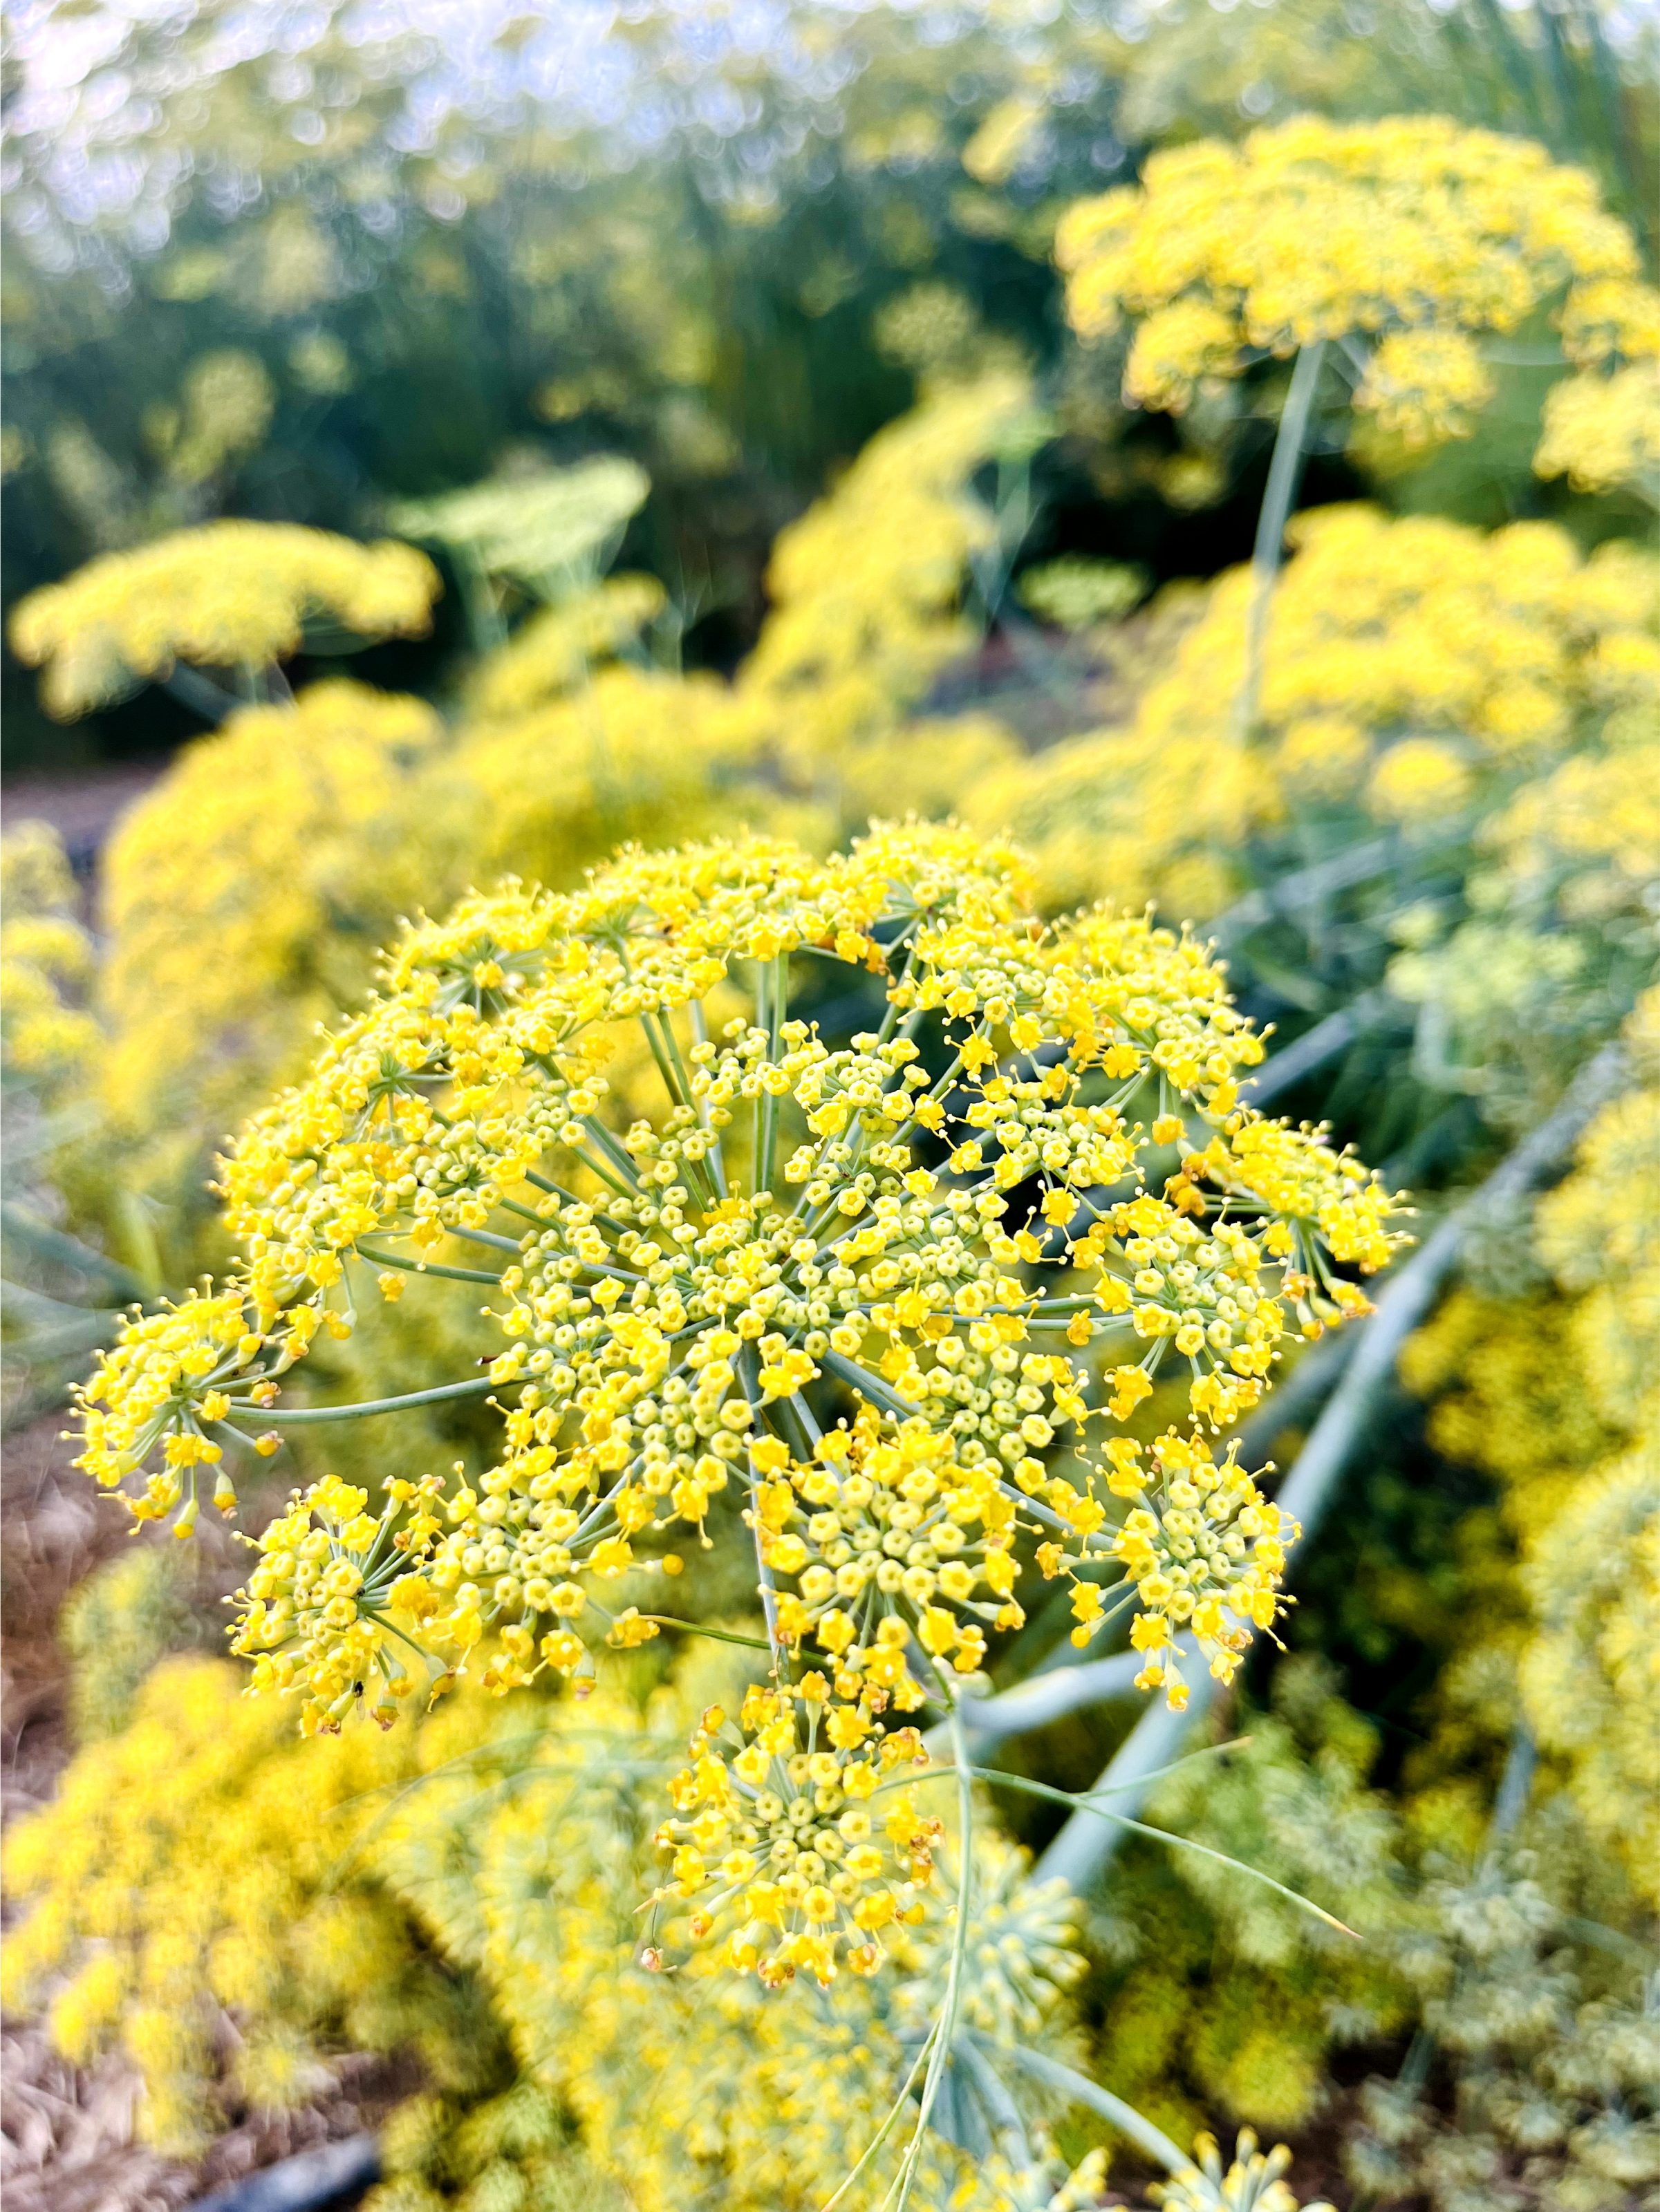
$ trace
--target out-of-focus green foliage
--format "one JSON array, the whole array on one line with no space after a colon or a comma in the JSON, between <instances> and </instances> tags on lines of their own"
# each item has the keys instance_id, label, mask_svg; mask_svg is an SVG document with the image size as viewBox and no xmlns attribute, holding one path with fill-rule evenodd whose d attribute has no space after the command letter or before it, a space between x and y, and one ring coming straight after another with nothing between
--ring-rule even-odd
<instances>
[{"instance_id":1,"label":"out-of-focus green foliage","mask_svg":"<svg viewBox=\"0 0 1660 2212\"><path fill-rule=\"evenodd\" d=\"M1151 1802L1149 1819L1274 1877L1363 1933L1358 1944L1229 1866L1187 1850L1133 1856L1091 1930L1101 1957L1102 2078L1180 2136L1206 2112L1221 2110L1280 2133L1306 2124L1329 2099L1323 2075L1334 2050L1375 2044L1396 2031L1409 2012L1385 1937L1398 1915L1406 1873L1398 1817L1367 1783L1377 1751L1377 1734L1335 1695L1333 1674L1318 1658L1297 1657L1280 1668L1270 1711L1239 1718L1249 1743L1213 1769L1207 1764L1169 1778Z\"/></svg>"}]
</instances>

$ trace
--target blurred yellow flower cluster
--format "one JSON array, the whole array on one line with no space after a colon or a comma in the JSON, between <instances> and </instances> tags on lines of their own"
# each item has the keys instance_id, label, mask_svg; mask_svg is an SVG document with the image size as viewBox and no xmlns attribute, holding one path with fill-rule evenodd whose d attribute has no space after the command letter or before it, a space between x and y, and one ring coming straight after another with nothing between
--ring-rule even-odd
<instances>
[{"instance_id":1,"label":"blurred yellow flower cluster","mask_svg":"<svg viewBox=\"0 0 1660 2212\"><path fill-rule=\"evenodd\" d=\"M1650 710L1609 717L1604 733L1614 740L1605 750L1573 756L1548 775L1524 785L1487 830L1485 840L1508 882L1520 890L1533 886L1556 892L1572 917L1608 922L1622 911L1642 913L1660 869L1660 723Z\"/></svg>"},{"instance_id":2,"label":"blurred yellow flower cluster","mask_svg":"<svg viewBox=\"0 0 1660 2212\"><path fill-rule=\"evenodd\" d=\"M943 665L970 643L974 632L960 614L964 571L994 547L993 520L968 489L976 470L1001 450L1018 454L1040 435L1029 380L1010 373L944 388L870 441L829 497L779 534L767 574L772 611L737 685L739 705L796 776L845 793L848 814L915 805L936 811L949 805L966 763L959 757L933 768L925 743L905 740L898 724ZM979 740L980 766L1012 746L989 731ZM931 770L939 780L931 790L916 785Z\"/></svg>"},{"instance_id":3,"label":"blurred yellow flower cluster","mask_svg":"<svg viewBox=\"0 0 1660 2212\"><path fill-rule=\"evenodd\" d=\"M483 660L467 690L469 712L483 720L508 720L528 714L581 687L594 667L611 661L664 611L667 597L656 578L642 574L615 575L532 614L503 645Z\"/></svg>"},{"instance_id":4,"label":"blurred yellow flower cluster","mask_svg":"<svg viewBox=\"0 0 1660 2212\"><path fill-rule=\"evenodd\" d=\"M510 867L551 884L569 884L613 847L778 821L826 844L872 808L941 811L991 766L1018 757L1015 740L988 715L906 722L907 714L970 634L958 611L964 563L990 527L967 482L1030 410L1027 386L1006 376L946 388L880 434L824 501L784 534L771 579L775 608L734 683L641 665L636 641L665 605L655 580L626 574L584 586L534 613L474 670L454 728L423 703L338 679L310 685L292 705L246 708L182 752L156 787L125 816L105 854L101 896L107 949L93 994L110 1042L89 1077L99 1109L125 1143L149 1146L131 1172L190 1207L204 1155L268 1081L290 1071L317 1019L362 1000L372 950L408 914ZM246 559L218 527L166 542L179 599L210 627L216 593ZM54 634L76 662L103 651L99 563L60 588ZM250 629L238 646L254 661L283 646ZM281 561L246 592L283 599ZM392 548L346 548L368 574Z\"/></svg>"},{"instance_id":5,"label":"blurred yellow flower cluster","mask_svg":"<svg viewBox=\"0 0 1660 2212\"><path fill-rule=\"evenodd\" d=\"M333 1881L380 1804L371 1793L489 1738L490 1717L457 1706L417 1738L358 1730L328 1747L301 1778L292 1743L271 1711L242 1697L235 1673L222 1662L193 1659L164 1664L143 1688L130 1724L79 1754L51 1807L8 1836L4 1872L11 1894L37 1900L6 1946L3 1981L9 2006L50 1997L52 2034L65 2055L83 2063L112 2044L124 2050L146 2083L139 2122L147 2138L175 2154L198 2149L222 2121L217 2096L223 2008L245 2023L234 2063L232 2087L266 2109L307 2103L326 2079L320 2049L343 2033L362 2050L423 2045L442 2073L447 2042L453 2068L471 2023L441 1966L420 1953L398 1905L355 1874Z\"/></svg>"},{"instance_id":6,"label":"blurred yellow flower cluster","mask_svg":"<svg viewBox=\"0 0 1660 2212\"><path fill-rule=\"evenodd\" d=\"M423 898L450 895L509 867L554 885L569 884L617 843L635 839L651 844L731 824L735 805L764 823L776 805L776 795L744 787L741 778L753 759L750 734L735 725L730 688L715 677L651 670L597 651L556 690L550 678L569 646L554 650L555 624L581 623L581 611L556 609L532 619L529 636L480 665L477 718L464 722L422 778L408 787L384 834L390 847L420 851ZM550 647L533 680L545 696L531 706L532 665L514 656L540 652ZM482 711L488 698L500 702L512 690L527 701L516 711ZM382 907L386 923L408 908ZM627 610L618 598L609 611L620 617Z\"/></svg>"},{"instance_id":7,"label":"blurred yellow flower cluster","mask_svg":"<svg viewBox=\"0 0 1660 2212\"><path fill-rule=\"evenodd\" d=\"M1628 1024L1641 1079L1637 1087L1602 1111L1583 1142L1575 1173L1541 1205L1540 1233L1542 1255L1566 1288L1582 1296L1576 1328L1582 1360L1600 1412L1613 1425L1635 1433L1660 1421L1653 1334L1660 1292L1660 994L1650 993Z\"/></svg>"},{"instance_id":8,"label":"blurred yellow flower cluster","mask_svg":"<svg viewBox=\"0 0 1660 2212\"><path fill-rule=\"evenodd\" d=\"M0 845L0 1008L7 1067L50 1095L89 1073L101 1038L98 1022L85 1003L96 970L96 948L78 917L79 896L61 842L44 823L24 823Z\"/></svg>"},{"instance_id":9,"label":"blurred yellow flower cluster","mask_svg":"<svg viewBox=\"0 0 1660 2212\"><path fill-rule=\"evenodd\" d=\"M1388 518L1369 507L1316 508L1292 524L1293 554L1272 601L1262 684L1260 740L1246 747L1230 742L1230 715L1244 665L1253 578L1246 568L1226 571L1173 652L1168 672L1147 684L1128 726L1071 738L976 787L965 803L970 817L1018 836L1037 857L1045 902L1157 896L1189 915L1216 912L1237 883L1232 857L1244 841L1303 811L1358 808L1377 823L1417 826L1480 813L1592 738L1593 752L1560 771L1569 781L1622 774L1589 761L1633 763L1633 844L1642 843L1643 736L1660 715L1660 559L1619 540L1584 558L1565 531L1544 523L1516 524L1489 535L1440 517ZM1570 836L1554 787L1542 783L1536 816ZM1597 715L1608 716L1606 755L1594 748ZM1620 810L1597 805L1597 819L1611 823Z\"/></svg>"},{"instance_id":10,"label":"blurred yellow flower cluster","mask_svg":"<svg viewBox=\"0 0 1660 2212\"><path fill-rule=\"evenodd\" d=\"M1532 1543L1523 1572L1540 1627L1521 1664L1523 1703L1544 1743L1569 1761L1576 1794L1592 1832L1624 1857L1641 1893L1660 1903L1660 1741L1651 1723L1660 1698L1660 991L1650 992L1627 1027L1638 1085L1601 1112L1581 1146L1574 1173L1540 1207L1541 1252L1566 1290L1580 1294L1573 1321L1580 1364L1598 1415L1633 1440L1627 1449L1590 1475L1555 1522Z\"/></svg>"},{"instance_id":11,"label":"blurred yellow flower cluster","mask_svg":"<svg viewBox=\"0 0 1660 2212\"><path fill-rule=\"evenodd\" d=\"M1566 477L1574 490L1596 494L1628 488L1660 507L1660 360L1647 360L1605 375L1587 372L1563 380L1547 395L1542 435L1534 462L1538 474L1548 479Z\"/></svg>"},{"instance_id":12,"label":"blurred yellow flower cluster","mask_svg":"<svg viewBox=\"0 0 1660 2212\"><path fill-rule=\"evenodd\" d=\"M532 1726L464 1696L411 1731L352 1731L325 1745L299 1746L222 1662L182 1659L155 1674L125 1730L79 1754L55 1803L15 1830L7 1844L7 1887L33 1908L6 1948L7 2002L51 1994L53 2036L72 2058L120 2047L144 2076L146 2136L174 2154L198 2148L228 2089L269 2109L313 2095L343 2036L361 2050L415 2049L436 2090L475 2094L502 2062L503 2033L525 2070L575 2118L594 2172L611 2177L648 2212L698 2198L757 2211L818 2206L881 2127L952 1950L952 1923L939 1904L903 1928L896 1978L854 1984L834 2014L800 1990L786 2003L696 1964L678 1976L658 1972L635 1911L678 1743L708 1697L730 1694L733 1668L696 1661L642 1705L617 1688L535 1708ZM1072 1900L1030 1881L1022 1855L985 1832L976 1838L964 2013L991 2056L1017 2042L1064 2048L1067 1990L1082 1966L1071 1946ZM942 2212L1062 2212L1085 2203L1037 2128L1023 2160L995 2154L977 2175L967 2155L931 2137L912 2202ZM891 2182L902 2146L890 2142L873 2166L878 2188ZM226 2014L234 2025L230 2082L219 2073ZM1085 2163L1098 2189L1105 2163L1097 2152Z\"/></svg>"},{"instance_id":13,"label":"blurred yellow flower cluster","mask_svg":"<svg viewBox=\"0 0 1660 2212\"><path fill-rule=\"evenodd\" d=\"M124 1136L182 1154L181 1166L195 1168L201 1135L219 1133L243 1107L250 1078L283 1070L319 1018L364 986L367 954L362 931L383 924L384 893L375 874L398 873L396 848L377 834L409 778L439 741L443 726L427 705L339 678L310 686L292 707L247 708L180 753L161 787L122 817L102 858L101 903L110 939L99 991L110 1036L96 1074L105 1109Z\"/></svg>"},{"instance_id":14,"label":"blurred yellow flower cluster","mask_svg":"<svg viewBox=\"0 0 1660 2212\"><path fill-rule=\"evenodd\" d=\"M1501 1482L1503 1512L1517 1543L1522 1622L1514 1659L1522 1713L1544 1750L1560 1762L1587 1831L1622 1861L1639 1896L1660 1902L1660 1745L1653 1725L1660 1680L1660 996L1651 991L1627 1025L1636 1084L1600 1112L1582 1141L1573 1172L1537 1208L1538 1252L1571 1302L1454 1300L1411 1346L1403 1369L1409 1384L1426 1394L1459 1384L1434 1407L1432 1432L1444 1449L1488 1469Z\"/></svg>"},{"instance_id":15,"label":"blurred yellow flower cluster","mask_svg":"<svg viewBox=\"0 0 1660 2212\"><path fill-rule=\"evenodd\" d=\"M10 642L21 660L45 669L41 693L51 711L67 718L119 698L143 682L167 679L178 660L221 670L262 670L299 650L308 623L334 625L367 639L423 634L438 588L437 574L423 553L392 541L371 546L295 525L224 520L98 559L64 582L42 587L21 604L11 621Z\"/></svg>"},{"instance_id":16,"label":"blurred yellow flower cluster","mask_svg":"<svg viewBox=\"0 0 1660 2212\"><path fill-rule=\"evenodd\" d=\"M1567 1765L1572 1792L1592 1838L1624 1863L1635 1889L1652 1904L1660 1895L1660 1753L1653 1723L1660 1687L1660 1449L1651 1427L1622 1455L1589 1474L1566 1512L1531 1548L1523 1575L1539 1624L1521 1659L1520 1686L1524 1710L1543 1747Z\"/></svg>"},{"instance_id":17,"label":"blurred yellow flower cluster","mask_svg":"<svg viewBox=\"0 0 1660 2212\"><path fill-rule=\"evenodd\" d=\"M1638 252L1627 228L1605 210L1590 173L1554 163L1542 146L1433 117L1398 117L1347 125L1309 116L1251 134L1238 149L1212 139L1152 155L1140 182L1073 205L1055 237L1072 325L1088 341L1134 322L1123 386L1129 404L1182 412L1208 380L1238 374L1254 353L1285 356L1313 342L1357 339L1371 344L1354 404L1414 444L1467 431L1493 389L1477 338L1516 331L1546 307L1559 307L1571 358L1653 357L1657 295L1637 282Z\"/></svg>"}]
</instances>

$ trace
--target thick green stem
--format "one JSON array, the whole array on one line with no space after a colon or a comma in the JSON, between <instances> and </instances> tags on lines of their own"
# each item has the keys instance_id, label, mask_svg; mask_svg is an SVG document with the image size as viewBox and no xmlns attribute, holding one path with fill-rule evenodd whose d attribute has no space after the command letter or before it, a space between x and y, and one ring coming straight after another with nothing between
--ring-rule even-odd
<instances>
[{"instance_id":1,"label":"thick green stem","mask_svg":"<svg viewBox=\"0 0 1660 2212\"><path fill-rule=\"evenodd\" d=\"M617 1173L624 1178L630 1192L637 1191L639 1187L635 1163L626 1150L593 1114L583 1115L583 1123L593 1141L611 1164Z\"/></svg>"},{"instance_id":2,"label":"thick green stem","mask_svg":"<svg viewBox=\"0 0 1660 2212\"><path fill-rule=\"evenodd\" d=\"M482 656L505 644L508 634L492 581L471 544L458 544L450 549L474 653Z\"/></svg>"},{"instance_id":3,"label":"thick green stem","mask_svg":"<svg viewBox=\"0 0 1660 2212\"><path fill-rule=\"evenodd\" d=\"M700 1124L710 1139L711 1149L707 1158L718 1199L724 1201L729 1192L721 1134L714 1129L706 1101L697 1101ZM701 1003L694 1000L689 1003L686 1011L694 1044L700 1045L708 1042L707 1026ZM692 1083L679 1056L670 1018L664 1016L663 1027L678 1066L681 1067L689 1096L692 1093Z\"/></svg>"},{"instance_id":4,"label":"thick green stem","mask_svg":"<svg viewBox=\"0 0 1660 2212\"><path fill-rule=\"evenodd\" d=\"M162 688L214 726L221 722L240 704L235 696L202 675L198 671L180 662L161 681Z\"/></svg>"},{"instance_id":5,"label":"thick green stem","mask_svg":"<svg viewBox=\"0 0 1660 2212\"><path fill-rule=\"evenodd\" d=\"M9 1202L0 1204L0 1228L41 1259L55 1266L64 1266L83 1277L101 1280L114 1296L141 1300L149 1294L144 1282L131 1269L90 1248L67 1233L38 1221L23 1210Z\"/></svg>"},{"instance_id":6,"label":"thick green stem","mask_svg":"<svg viewBox=\"0 0 1660 2212\"><path fill-rule=\"evenodd\" d=\"M495 1232L453 1224L449 1226L448 1233L462 1240L477 1243L510 1254L516 1261L524 1255L524 1240L506 1237Z\"/></svg>"},{"instance_id":7,"label":"thick green stem","mask_svg":"<svg viewBox=\"0 0 1660 2212\"><path fill-rule=\"evenodd\" d=\"M776 1592L771 1569L767 1563L759 1498L759 1474L751 1457L750 1480L750 1517L754 1544L758 1592L761 1599L775 1674L781 1676L786 1656L778 1632ZM751 1345L745 1345L739 1354L738 1364L739 1377L758 1425L764 1420L758 1376L758 1357Z\"/></svg>"},{"instance_id":8,"label":"thick green stem","mask_svg":"<svg viewBox=\"0 0 1660 2212\"><path fill-rule=\"evenodd\" d=\"M1285 532L1302 471L1308 428L1324 356L1325 341L1314 341L1299 349L1278 430L1259 520L1252 559L1252 592L1247 619L1244 672L1234 709L1234 735L1240 743L1250 738L1257 719L1268 614L1280 562Z\"/></svg>"},{"instance_id":9,"label":"thick green stem","mask_svg":"<svg viewBox=\"0 0 1660 2212\"><path fill-rule=\"evenodd\" d=\"M672 1106L692 1107L690 1091L674 1046L667 1016L654 1017L643 1010L638 1018ZM720 1195L708 1160L695 1161L688 1157L684 1164L695 1186L698 1204L707 1206L715 1202Z\"/></svg>"},{"instance_id":10,"label":"thick green stem","mask_svg":"<svg viewBox=\"0 0 1660 2212\"><path fill-rule=\"evenodd\" d=\"M639 1017L642 1028L672 1105L684 1105L690 1103L677 1073L666 1055L650 1013L642 1010Z\"/></svg>"}]
</instances>

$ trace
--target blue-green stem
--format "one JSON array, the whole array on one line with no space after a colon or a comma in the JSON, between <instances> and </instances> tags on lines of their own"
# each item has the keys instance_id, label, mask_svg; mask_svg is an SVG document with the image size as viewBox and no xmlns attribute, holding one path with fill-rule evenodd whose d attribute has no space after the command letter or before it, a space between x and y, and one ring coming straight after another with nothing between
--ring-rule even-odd
<instances>
[{"instance_id":1,"label":"blue-green stem","mask_svg":"<svg viewBox=\"0 0 1660 2212\"><path fill-rule=\"evenodd\" d=\"M474 652L482 656L506 643L507 631L493 583L475 548L467 541L456 541L449 546Z\"/></svg>"},{"instance_id":2,"label":"blue-green stem","mask_svg":"<svg viewBox=\"0 0 1660 2212\"><path fill-rule=\"evenodd\" d=\"M1278 429L1253 550L1251 597L1247 617L1244 669L1234 709L1234 735L1240 743L1250 739L1257 720L1268 615L1280 562L1285 532L1305 459L1307 434L1325 351L1325 341L1316 340L1299 349Z\"/></svg>"},{"instance_id":3,"label":"blue-green stem","mask_svg":"<svg viewBox=\"0 0 1660 2212\"><path fill-rule=\"evenodd\" d=\"M1344 1936L1359 1941L1358 1932L1307 1898L1255 1867L1174 1831L1156 1827L1108 1808L1094 1802L1105 1790L1087 1793L1067 1792L999 1769L994 1778L1000 1785L1070 1807L1153 1840L1189 1850L1258 1881Z\"/></svg>"},{"instance_id":4,"label":"blue-green stem","mask_svg":"<svg viewBox=\"0 0 1660 2212\"><path fill-rule=\"evenodd\" d=\"M496 1232L453 1224L448 1227L448 1233L462 1240L483 1245L511 1255L516 1261L524 1257L524 1240L506 1237Z\"/></svg>"}]
</instances>

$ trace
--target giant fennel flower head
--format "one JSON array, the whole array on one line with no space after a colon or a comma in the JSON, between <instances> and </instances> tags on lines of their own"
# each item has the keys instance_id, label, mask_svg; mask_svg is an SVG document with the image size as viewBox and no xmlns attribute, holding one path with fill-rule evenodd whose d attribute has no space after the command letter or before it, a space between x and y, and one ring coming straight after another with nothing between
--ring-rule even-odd
<instances>
[{"instance_id":1,"label":"giant fennel flower head","mask_svg":"<svg viewBox=\"0 0 1660 2212\"><path fill-rule=\"evenodd\" d=\"M1146 1685L1183 1703L1178 1630L1227 1680L1255 1632L1273 1627L1292 1523L1214 1435L1262 1396L1288 1331L1310 1335L1367 1304L1359 1284L1399 1243L1394 1200L1319 1131L1262 1118L1238 1095L1262 1048L1200 945L1103 908L1045 927L1029 912L1018 857L951 827L879 828L830 861L770 839L622 856L566 896L509 884L410 930L388 957L381 995L326 1042L310 1076L248 1124L222 1168L228 1223L246 1257L230 1282L130 1322L82 1392L82 1466L106 1487L137 1481L136 1513L192 1523L204 1470L231 1508L228 1454L277 1444L287 1379L320 1335L347 1335L362 1297L471 1284L502 1333L487 1373L433 1387L440 1397L489 1394L502 1420L498 1458L475 1482L395 1471L379 1500L331 1476L292 1503L261 1540L234 1638L261 1687L295 1693L308 1731L369 1708L388 1722L413 1686L411 1646L493 1690L593 1670L593 1647L650 1639L689 1547L740 1544L765 1620L770 1675L702 1717L664 1829L666 1926L772 1981L869 1969L930 1883L939 1826L905 1783L928 1763L909 1717L980 1674L990 1638L1019 1628L1032 1582L1067 1585L1078 1644L1127 1615ZM1161 1370L1186 1378L1188 1418L1146 1445L1124 1431ZM617 1112L606 1068L638 1036L659 1073L656 1109ZM845 1044L827 1039L810 1007L836 1001L870 1012Z\"/></svg>"},{"instance_id":2,"label":"giant fennel flower head","mask_svg":"<svg viewBox=\"0 0 1660 2212\"><path fill-rule=\"evenodd\" d=\"M1656 295L1637 281L1638 255L1629 230L1603 208L1590 173L1554 163L1542 146L1434 117L1398 117L1347 125L1307 116L1252 133L1239 148L1210 139L1152 155L1140 182L1077 204L1064 217L1055 240L1073 325L1087 342L1133 325L1123 384L1129 404L1182 413L1207 380L1235 377L1256 357L1288 356L1313 341L1358 340L1371 349L1354 404L1412 443L1465 432L1493 390L1479 340L1513 331L1541 309L1558 312L1570 358L1650 357Z\"/></svg>"},{"instance_id":3,"label":"giant fennel flower head","mask_svg":"<svg viewBox=\"0 0 1660 2212\"><path fill-rule=\"evenodd\" d=\"M423 634L439 587L436 572L423 553L392 541L369 545L301 526L240 520L220 520L97 559L62 582L44 586L22 601L12 620L11 643L21 660L46 669L41 694L50 711L65 720L120 698L144 682L166 680L179 661L217 669L265 668L299 650L308 623L325 623L368 639Z\"/></svg>"}]
</instances>

